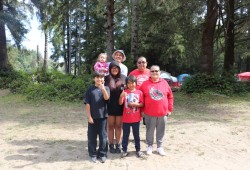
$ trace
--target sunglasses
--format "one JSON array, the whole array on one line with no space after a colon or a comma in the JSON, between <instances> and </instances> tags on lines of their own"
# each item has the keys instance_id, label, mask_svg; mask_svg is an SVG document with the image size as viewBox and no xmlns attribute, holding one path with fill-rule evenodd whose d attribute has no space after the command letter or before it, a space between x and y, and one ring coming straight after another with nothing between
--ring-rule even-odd
<instances>
[{"instance_id":1,"label":"sunglasses","mask_svg":"<svg viewBox=\"0 0 250 170\"><path fill-rule=\"evenodd\" d=\"M154 72L157 72L155 73L159 72L159 70L153 70L149 71L153 73Z\"/></svg>"},{"instance_id":2,"label":"sunglasses","mask_svg":"<svg viewBox=\"0 0 250 170\"><path fill-rule=\"evenodd\" d=\"M141 64L145 64L147 62L143 61L139 61L136 63Z\"/></svg>"}]
</instances>

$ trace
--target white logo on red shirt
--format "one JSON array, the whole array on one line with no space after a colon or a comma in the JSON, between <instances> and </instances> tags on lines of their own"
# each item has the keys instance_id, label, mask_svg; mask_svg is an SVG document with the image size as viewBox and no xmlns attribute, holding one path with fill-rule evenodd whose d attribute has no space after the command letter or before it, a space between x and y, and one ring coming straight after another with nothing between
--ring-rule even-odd
<instances>
[{"instance_id":1,"label":"white logo on red shirt","mask_svg":"<svg viewBox=\"0 0 250 170\"><path fill-rule=\"evenodd\" d=\"M156 89L153 87L152 87L149 92L152 99L155 100L159 100L163 99L164 95L163 94L160 90Z\"/></svg>"}]
</instances>

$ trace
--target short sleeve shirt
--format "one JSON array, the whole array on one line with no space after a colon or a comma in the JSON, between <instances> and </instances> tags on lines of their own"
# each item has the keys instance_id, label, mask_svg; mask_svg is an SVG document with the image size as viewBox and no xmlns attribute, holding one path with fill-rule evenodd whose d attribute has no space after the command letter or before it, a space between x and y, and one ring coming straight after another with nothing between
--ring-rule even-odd
<instances>
[{"instance_id":1,"label":"short sleeve shirt","mask_svg":"<svg viewBox=\"0 0 250 170\"><path fill-rule=\"evenodd\" d=\"M102 118L104 118L108 116L107 109L107 101L104 99L103 94L100 88L96 87L95 85L91 85L86 92L85 96L84 97L84 103L86 104L90 104L90 109L91 115L93 119ZM110 91L109 87L105 86L106 92L107 90L109 97L110 95Z\"/></svg>"}]
</instances>

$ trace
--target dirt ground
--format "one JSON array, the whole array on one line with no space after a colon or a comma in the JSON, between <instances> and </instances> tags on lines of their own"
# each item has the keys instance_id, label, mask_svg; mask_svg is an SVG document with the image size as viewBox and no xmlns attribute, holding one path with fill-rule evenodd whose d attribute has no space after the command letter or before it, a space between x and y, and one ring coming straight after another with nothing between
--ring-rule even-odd
<instances>
[{"instance_id":1,"label":"dirt ground","mask_svg":"<svg viewBox=\"0 0 250 170\"><path fill-rule=\"evenodd\" d=\"M131 135L131 141L129 144L129 156L121 159L119 154L108 154L108 160L104 163L99 162L95 164L89 161L87 149L87 121L81 103L72 104L64 103L58 104L51 102L28 102L24 100L22 96L9 94L8 90L0 90L0 125L1 129L0 134L0 169L6 170L13 169L37 170L35 169L48 170L83 170L88 169L95 170L106 170L110 169L129 170L135 169L140 170L161 170L165 169L172 170L250 170L250 102L242 100L237 103L232 103L221 99L214 103L209 103L204 106L194 102L195 110L191 104L185 107L178 102L175 105L175 110L169 120L166 131L164 146L167 156L163 157L159 155L154 151L152 155L142 159L136 157ZM141 124L141 140L142 150L144 153L146 149L145 138L145 126Z\"/></svg>"}]
</instances>

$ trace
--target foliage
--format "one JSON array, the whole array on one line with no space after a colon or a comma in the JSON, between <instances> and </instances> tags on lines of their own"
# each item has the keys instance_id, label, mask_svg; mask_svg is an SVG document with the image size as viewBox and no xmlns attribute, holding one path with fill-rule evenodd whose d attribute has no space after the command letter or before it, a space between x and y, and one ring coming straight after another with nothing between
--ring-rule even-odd
<instances>
[{"instance_id":1,"label":"foliage","mask_svg":"<svg viewBox=\"0 0 250 170\"><path fill-rule=\"evenodd\" d=\"M85 91L92 81L89 75L85 75L84 77L77 77L69 75L65 75L61 73L54 71L56 72L46 73L38 73L39 77L36 82L30 84L26 90L27 98L30 99L35 100L39 100L44 99L52 101L58 100L73 101L81 100L83 99L83 95Z\"/></svg>"},{"instance_id":2,"label":"foliage","mask_svg":"<svg viewBox=\"0 0 250 170\"><path fill-rule=\"evenodd\" d=\"M28 74L24 72L11 71L7 73L5 72L0 72L0 88L3 89L10 88L11 93L18 93L25 94L29 100L40 100L45 99L51 101L61 100L68 101L78 101L83 99L83 95L88 87L92 82L92 77L89 75L85 75L81 77L76 77L68 75L65 75L57 71L47 72L42 71L40 72L36 72L32 74Z\"/></svg>"},{"instance_id":3,"label":"foliage","mask_svg":"<svg viewBox=\"0 0 250 170\"><path fill-rule=\"evenodd\" d=\"M236 81L235 77L223 77L219 75L211 75L203 74L199 73L191 77L186 78L185 81L182 86L181 90L187 93L204 93L209 92L227 95L239 94L247 92L247 82L246 84Z\"/></svg>"},{"instance_id":4,"label":"foliage","mask_svg":"<svg viewBox=\"0 0 250 170\"><path fill-rule=\"evenodd\" d=\"M27 31L23 25L29 13L26 9L32 10L36 11L41 24L42 30L50 32L50 40L53 44L52 55L50 58L56 61L63 59L67 69L67 58L71 63L71 71L79 70L83 62L89 71L95 61L98 54L107 51L107 34L106 30L107 26L106 20L107 12L107 1L103 0L94 0L90 1L72 0L41 0L21 1L13 0L11 1L4 1L4 13L1 12L0 23L6 23L6 25L14 36L13 40L20 43ZM204 27L204 20L206 13L206 0L156 0L152 1L146 0L138 1L138 47L137 51L139 56L143 55L148 59L149 65L158 64L164 70L169 72L173 75L177 75L184 72L191 73L196 73L200 66L199 59L201 52L201 37ZM248 49L249 45L249 0L235 2L235 31L235 65L238 71L248 71L250 66L249 51ZM115 2L114 25L114 35L115 49L123 49L129 59L131 48L131 1L116 0ZM220 24L227 20L227 15L222 12L223 21L217 22L216 33L214 45L219 44L214 52L214 58L217 60L214 68L216 73L220 73L222 69L225 38L222 33L225 28ZM27 55L17 55L22 60L26 62L16 62L18 69L23 68L26 70L30 69L29 63L23 58ZM225 12L225 1L220 1L220 8ZM130 68L130 62L125 62ZM11 38L7 37L8 41ZM69 55L68 51L72 52Z\"/></svg>"},{"instance_id":5,"label":"foliage","mask_svg":"<svg viewBox=\"0 0 250 170\"><path fill-rule=\"evenodd\" d=\"M75 73L80 70L84 77L74 77L51 71L40 70L42 62L37 66L36 56L34 50L33 52L23 49L20 50L8 47L9 56L9 60L14 69L28 72L26 73L18 73L14 72L2 73L0 85L1 88L9 88L16 93L26 93L26 87L28 88L32 98L39 97L44 98L69 100L80 95L81 88L85 89L90 82L90 78L89 74L91 73L98 54L107 50L106 43L107 38L106 29L106 9L107 1L103 0L81 1L82 0L68 1L64 0L60 1L56 0L31 0L29 5L33 2L38 9L38 13L43 31L49 31L52 42L54 46L52 60L57 61L64 58L65 67L71 64L69 74L74 71ZM164 70L176 76L182 73L196 73L200 65L199 60L201 53L201 43L207 1L203 0L156 0L152 1L146 0L141 0L138 6L138 47L137 51L139 56L143 55L148 59L148 66L157 64ZM249 5L249 0L236 2L235 11L235 57L236 61L235 65L238 71L244 71L250 67L249 46ZM114 26L114 35L115 49L122 49L126 52L127 59L124 64L126 64L130 71L136 67L136 65L130 56L131 46L131 1L125 1L117 0L115 3ZM233 77L227 79L220 76L197 75L191 78L191 82L187 81L187 85L184 84L183 89L188 93L210 91L217 93L229 95L247 90L247 85L235 81ZM0 23L6 23L13 35L18 34L14 40L20 43L26 31L23 26L23 19L27 18L26 14L28 14L25 8L24 1L12 0L14 1L4 1L4 13L0 14ZM223 69L225 46L225 38L222 33L223 26L217 24L216 29L217 36L214 41L213 62L214 70L216 74L220 74ZM221 1L220 7L224 9L225 3ZM13 25L19 21L21 25ZM228 17L223 12L222 17ZM72 88L75 88L75 92L71 92ZM48 18L44 20L45 14ZM8 73L10 76L3 76ZM216 22L220 24L223 22Z\"/></svg>"},{"instance_id":6,"label":"foliage","mask_svg":"<svg viewBox=\"0 0 250 170\"><path fill-rule=\"evenodd\" d=\"M0 23L4 23L7 27L9 31L11 34L12 38L17 46L17 47L21 47L21 42L23 41L24 37L24 36L28 31L25 27L24 22L27 18L27 10L31 10L29 3L23 2L21 2L17 0L13 0L11 1L3 1L4 9L6 10L1 11L0 16Z\"/></svg>"},{"instance_id":7,"label":"foliage","mask_svg":"<svg viewBox=\"0 0 250 170\"><path fill-rule=\"evenodd\" d=\"M19 80L23 81L21 80L25 81L25 73L23 72L19 72L12 70L8 70L10 71L5 72L7 71L0 71L0 89L4 89L9 88L11 87L11 83L14 81L21 81Z\"/></svg>"},{"instance_id":8,"label":"foliage","mask_svg":"<svg viewBox=\"0 0 250 170\"><path fill-rule=\"evenodd\" d=\"M38 67L37 59L37 55L36 51L32 50L27 50L29 49L23 48L17 49L16 47L12 46L8 46L8 51L9 61L13 68L18 71L24 71L29 73L34 72L39 66L39 68L42 67L42 58L39 57L39 65Z\"/></svg>"}]
</instances>

